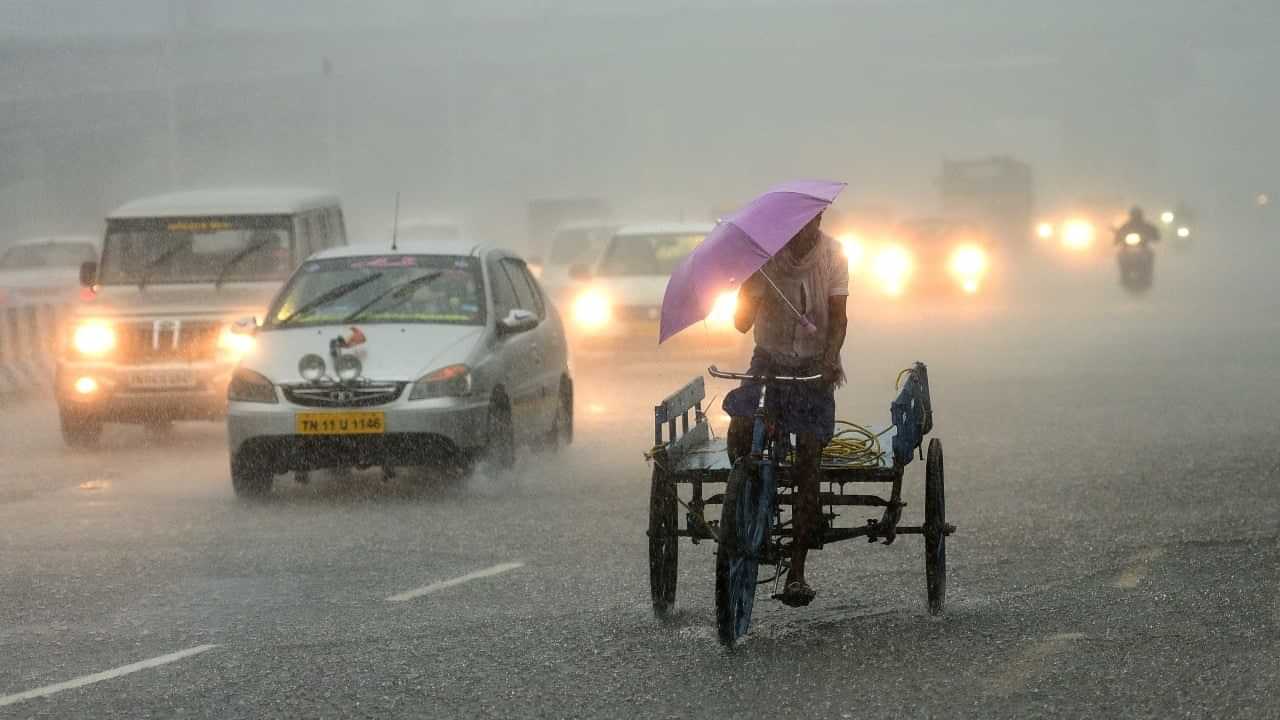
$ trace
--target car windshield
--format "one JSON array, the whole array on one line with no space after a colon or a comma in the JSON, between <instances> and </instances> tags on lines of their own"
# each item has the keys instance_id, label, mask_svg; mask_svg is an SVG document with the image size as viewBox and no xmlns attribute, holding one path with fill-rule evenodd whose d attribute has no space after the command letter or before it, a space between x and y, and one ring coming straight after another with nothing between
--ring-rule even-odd
<instances>
[{"instance_id":1,"label":"car windshield","mask_svg":"<svg viewBox=\"0 0 1280 720\"><path fill-rule=\"evenodd\" d=\"M113 221L108 226L99 276L101 284L188 283L283 280L292 268L291 253L293 236L290 217L247 216Z\"/></svg>"},{"instance_id":2,"label":"car windshield","mask_svg":"<svg viewBox=\"0 0 1280 720\"><path fill-rule=\"evenodd\" d=\"M605 276L624 276L669 275L684 258L691 253L704 238L704 234L684 233L667 233L663 234L639 234L617 235L611 240L599 267L598 274Z\"/></svg>"},{"instance_id":3,"label":"car windshield","mask_svg":"<svg viewBox=\"0 0 1280 720\"><path fill-rule=\"evenodd\" d=\"M76 243L54 242L26 245L21 245L10 248L0 256L0 270L15 270L49 268L77 268L81 263L96 261L96 250L91 243Z\"/></svg>"},{"instance_id":4,"label":"car windshield","mask_svg":"<svg viewBox=\"0 0 1280 720\"><path fill-rule=\"evenodd\" d=\"M381 255L321 259L308 261L294 274L271 308L265 326L302 326L340 324L357 314L360 323L403 323L483 325L485 321L483 283L477 259L469 256Z\"/></svg>"}]
</instances>

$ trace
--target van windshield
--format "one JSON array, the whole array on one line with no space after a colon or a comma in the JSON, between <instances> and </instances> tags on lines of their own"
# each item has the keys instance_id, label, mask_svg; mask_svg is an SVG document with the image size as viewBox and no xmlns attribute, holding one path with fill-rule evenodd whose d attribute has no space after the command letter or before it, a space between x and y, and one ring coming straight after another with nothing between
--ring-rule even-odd
<instances>
[{"instance_id":1,"label":"van windshield","mask_svg":"<svg viewBox=\"0 0 1280 720\"><path fill-rule=\"evenodd\" d=\"M285 280L292 268L293 231L290 216L224 216L193 218L171 218L109 221L99 274L99 282L105 285L173 283L211 283L219 281L254 281Z\"/></svg>"}]
</instances>

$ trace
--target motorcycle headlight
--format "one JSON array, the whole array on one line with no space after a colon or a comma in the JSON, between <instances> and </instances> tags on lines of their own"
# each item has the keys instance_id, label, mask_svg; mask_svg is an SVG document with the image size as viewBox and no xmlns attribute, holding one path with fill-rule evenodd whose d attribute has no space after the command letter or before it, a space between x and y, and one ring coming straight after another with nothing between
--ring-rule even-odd
<instances>
[{"instance_id":1,"label":"motorcycle headlight","mask_svg":"<svg viewBox=\"0 0 1280 720\"><path fill-rule=\"evenodd\" d=\"M584 329L593 330L603 327L610 321L612 312L611 303L605 294L597 290L587 290L576 298L573 305L573 315L575 323Z\"/></svg>"},{"instance_id":2,"label":"motorcycle headlight","mask_svg":"<svg viewBox=\"0 0 1280 720\"><path fill-rule=\"evenodd\" d=\"M1183 226L1177 227L1176 233L1177 237L1185 239L1190 237L1191 233L1190 228Z\"/></svg>"},{"instance_id":3,"label":"motorcycle headlight","mask_svg":"<svg viewBox=\"0 0 1280 720\"><path fill-rule=\"evenodd\" d=\"M414 383L409 399L416 400L445 397L460 397L470 394L472 387L472 377L468 367L464 365L458 364L445 367L427 374Z\"/></svg>"},{"instance_id":4,"label":"motorcycle headlight","mask_svg":"<svg viewBox=\"0 0 1280 720\"><path fill-rule=\"evenodd\" d=\"M227 326L221 332L218 339L218 349L237 360L251 352L256 345L256 338L251 335L236 333L231 326Z\"/></svg>"},{"instance_id":5,"label":"motorcycle headlight","mask_svg":"<svg viewBox=\"0 0 1280 720\"><path fill-rule=\"evenodd\" d=\"M239 367L233 374L231 381L228 386L228 400L239 402L267 403L274 404L278 402L274 386L266 377L259 373Z\"/></svg>"},{"instance_id":6,"label":"motorcycle headlight","mask_svg":"<svg viewBox=\"0 0 1280 720\"><path fill-rule=\"evenodd\" d=\"M1129 233L1124 237L1124 241L1127 246L1137 246L1141 244L1141 236L1137 233Z\"/></svg>"},{"instance_id":7,"label":"motorcycle headlight","mask_svg":"<svg viewBox=\"0 0 1280 720\"><path fill-rule=\"evenodd\" d=\"M107 323L100 321L89 321L77 326L73 334L72 343L74 347L80 354L88 356L103 356L115 348L117 339L114 329Z\"/></svg>"}]
</instances>

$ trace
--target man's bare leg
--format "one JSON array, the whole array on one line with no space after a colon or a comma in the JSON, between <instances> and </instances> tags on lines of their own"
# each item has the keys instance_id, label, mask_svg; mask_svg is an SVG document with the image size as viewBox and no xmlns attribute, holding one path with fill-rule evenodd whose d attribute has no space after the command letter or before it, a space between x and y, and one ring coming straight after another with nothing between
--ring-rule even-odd
<instances>
[{"instance_id":1,"label":"man's bare leg","mask_svg":"<svg viewBox=\"0 0 1280 720\"><path fill-rule=\"evenodd\" d=\"M816 436L811 434L802 434L797 437L797 460L792 472L795 480L792 514L794 537L791 556L791 564L786 580L787 587L796 582L805 585L805 565L808 549L818 544L820 529L819 477L822 445Z\"/></svg>"}]
</instances>

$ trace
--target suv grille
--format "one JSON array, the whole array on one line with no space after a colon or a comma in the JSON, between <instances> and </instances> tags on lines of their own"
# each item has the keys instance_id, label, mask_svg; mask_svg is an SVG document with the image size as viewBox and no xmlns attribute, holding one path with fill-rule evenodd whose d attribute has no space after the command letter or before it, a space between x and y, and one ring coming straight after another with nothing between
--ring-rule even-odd
<instances>
[{"instance_id":1,"label":"suv grille","mask_svg":"<svg viewBox=\"0 0 1280 720\"><path fill-rule=\"evenodd\" d=\"M211 361L216 358L218 338L224 323L218 320L161 320L123 323L117 326L117 359L121 364L144 364L154 362L184 361L188 362Z\"/></svg>"},{"instance_id":2,"label":"suv grille","mask_svg":"<svg viewBox=\"0 0 1280 720\"><path fill-rule=\"evenodd\" d=\"M283 386L283 391L287 400L294 404L307 407L332 408L347 407L368 407L390 403L399 397L407 383L399 382L370 382L354 385L303 385Z\"/></svg>"}]
</instances>

